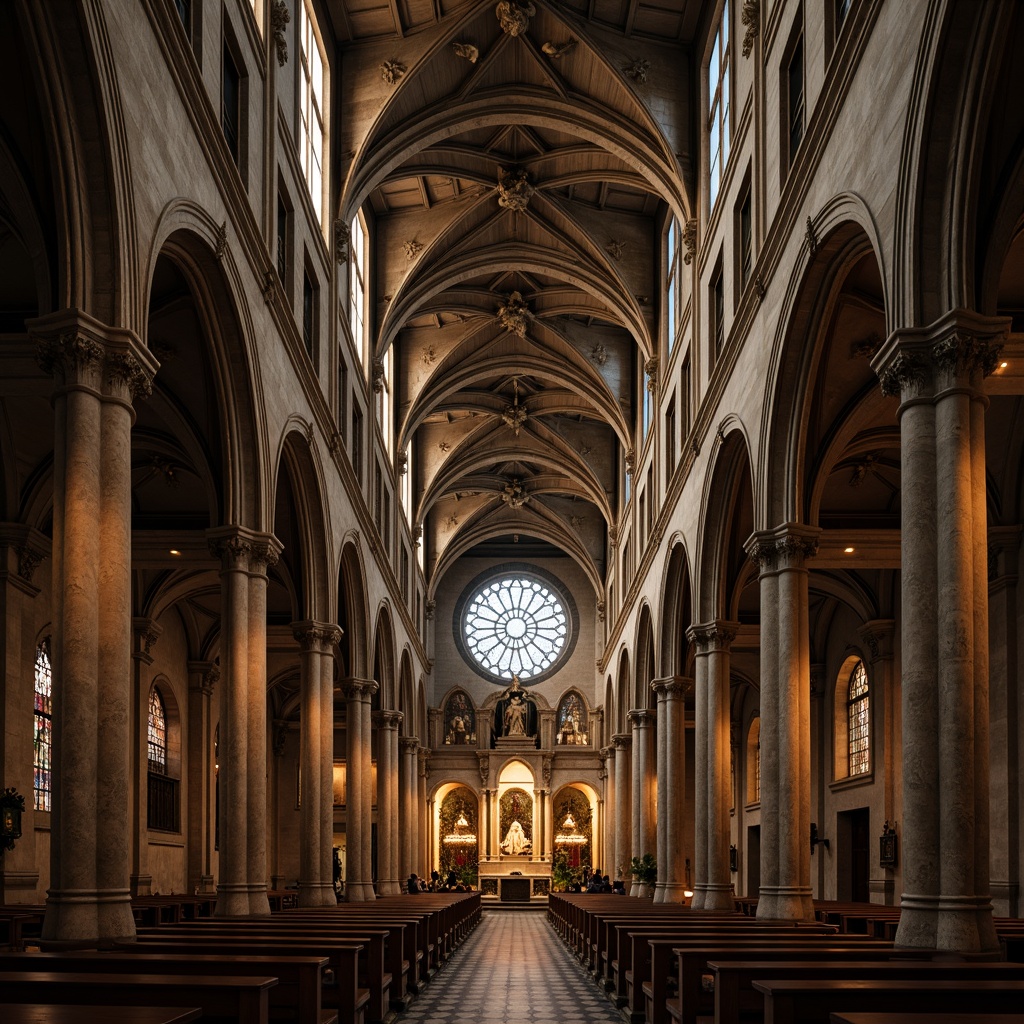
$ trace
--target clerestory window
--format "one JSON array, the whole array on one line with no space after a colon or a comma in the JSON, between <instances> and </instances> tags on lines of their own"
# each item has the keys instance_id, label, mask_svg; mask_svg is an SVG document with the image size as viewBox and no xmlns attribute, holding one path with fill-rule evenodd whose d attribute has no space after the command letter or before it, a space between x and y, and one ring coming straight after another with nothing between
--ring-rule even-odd
<instances>
[{"instance_id":1,"label":"clerestory window","mask_svg":"<svg viewBox=\"0 0 1024 1024\"><path fill-rule=\"evenodd\" d=\"M728 161L730 149L730 72L729 5L727 0L723 6L721 22L715 34L708 69L708 99L707 122L709 165L709 209L714 208Z\"/></svg>"},{"instance_id":2,"label":"clerestory window","mask_svg":"<svg viewBox=\"0 0 1024 1024\"><path fill-rule=\"evenodd\" d=\"M324 178L323 169L326 165L325 120L326 60L318 26L306 0L299 3L300 27L301 105L300 115L301 131L301 162L317 221L322 225L324 204Z\"/></svg>"},{"instance_id":3,"label":"clerestory window","mask_svg":"<svg viewBox=\"0 0 1024 1024\"><path fill-rule=\"evenodd\" d=\"M38 646L36 650L34 676L34 717L33 776L33 805L35 810L50 811L52 794L52 673L50 655L50 641L47 637Z\"/></svg>"}]
</instances>

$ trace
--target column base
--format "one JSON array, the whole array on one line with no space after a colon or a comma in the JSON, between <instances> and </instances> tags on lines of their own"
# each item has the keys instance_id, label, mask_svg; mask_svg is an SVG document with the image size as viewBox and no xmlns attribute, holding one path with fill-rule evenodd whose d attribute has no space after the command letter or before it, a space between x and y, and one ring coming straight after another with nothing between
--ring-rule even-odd
<instances>
[{"instance_id":1,"label":"column base","mask_svg":"<svg viewBox=\"0 0 1024 1024\"><path fill-rule=\"evenodd\" d=\"M372 901L376 899L376 895L372 883L368 882L348 882L345 887L345 902L357 902Z\"/></svg>"},{"instance_id":2,"label":"column base","mask_svg":"<svg viewBox=\"0 0 1024 1024\"><path fill-rule=\"evenodd\" d=\"M79 948L90 946L100 947L112 945L115 940L133 940L137 934L131 906L131 896L128 889L113 890L49 890L41 936L48 943L73 943Z\"/></svg>"},{"instance_id":3,"label":"column base","mask_svg":"<svg viewBox=\"0 0 1024 1024\"><path fill-rule=\"evenodd\" d=\"M759 892L759 897L756 916L758 919L791 921L814 920L812 890L808 887L762 887Z\"/></svg>"},{"instance_id":4,"label":"column base","mask_svg":"<svg viewBox=\"0 0 1024 1024\"><path fill-rule=\"evenodd\" d=\"M377 886L377 894L380 896L391 896L400 895L402 891L399 881L394 879L388 879L384 880L379 880Z\"/></svg>"},{"instance_id":5,"label":"column base","mask_svg":"<svg viewBox=\"0 0 1024 1024\"><path fill-rule=\"evenodd\" d=\"M222 883L217 890L217 902L214 913L214 917L261 917L270 915L269 902L265 885L257 885L245 883Z\"/></svg>"},{"instance_id":6,"label":"column base","mask_svg":"<svg viewBox=\"0 0 1024 1024\"><path fill-rule=\"evenodd\" d=\"M990 897L984 896L927 896L903 894L901 901L901 915L895 939L896 947L916 948L998 959L1000 955L1000 947L995 931Z\"/></svg>"},{"instance_id":7,"label":"column base","mask_svg":"<svg viewBox=\"0 0 1024 1024\"><path fill-rule=\"evenodd\" d=\"M336 906L335 892L331 883L313 882L308 882L300 880L298 884L298 907L307 907Z\"/></svg>"},{"instance_id":8,"label":"column base","mask_svg":"<svg viewBox=\"0 0 1024 1024\"><path fill-rule=\"evenodd\" d=\"M701 910L705 908L706 894L706 884L698 883L693 886L693 895L691 903L691 909L696 910Z\"/></svg>"},{"instance_id":9,"label":"column base","mask_svg":"<svg viewBox=\"0 0 1024 1024\"><path fill-rule=\"evenodd\" d=\"M703 905L700 909L707 911L727 911L731 912L735 910L735 896L732 884L721 884L707 883Z\"/></svg>"},{"instance_id":10,"label":"column base","mask_svg":"<svg viewBox=\"0 0 1024 1024\"><path fill-rule=\"evenodd\" d=\"M686 886L682 883L666 882L659 884L655 894L655 902L663 902L669 904L684 904L689 903L690 899L686 894Z\"/></svg>"}]
</instances>

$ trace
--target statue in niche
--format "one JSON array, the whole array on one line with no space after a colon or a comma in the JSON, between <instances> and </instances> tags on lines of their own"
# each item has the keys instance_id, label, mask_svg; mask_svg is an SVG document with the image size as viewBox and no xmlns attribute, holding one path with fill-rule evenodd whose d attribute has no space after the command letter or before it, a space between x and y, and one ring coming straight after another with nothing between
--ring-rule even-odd
<instances>
[{"instance_id":1,"label":"statue in niche","mask_svg":"<svg viewBox=\"0 0 1024 1024\"><path fill-rule=\"evenodd\" d=\"M445 734L444 741L446 745L471 745L476 743L476 727L474 710L465 693L457 690L448 700L445 707Z\"/></svg>"},{"instance_id":2,"label":"statue in niche","mask_svg":"<svg viewBox=\"0 0 1024 1024\"><path fill-rule=\"evenodd\" d=\"M571 692L563 702L559 711L556 741L562 745L587 745L589 740L585 707L577 694Z\"/></svg>"},{"instance_id":3,"label":"statue in niche","mask_svg":"<svg viewBox=\"0 0 1024 1024\"><path fill-rule=\"evenodd\" d=\"M536 704L532 696L521 687L518 675L513 675L512 684L501 695L495 705L495 730L497 735L519 737L527 739L536 737L538 733L538 718Z\"/></svg>"},{"instance_id":4,"label":"statue in niche","mask_svg":"<svg viewBox=\"0 0 1024 1024\"><path fill-rule=\"evenodd\" d=\"M522 825L518 820L513 820L504 839L500 844L502 851L509 855L518 855L530 852L533 843L526 835Z\"/></svg>"}]
</instances>

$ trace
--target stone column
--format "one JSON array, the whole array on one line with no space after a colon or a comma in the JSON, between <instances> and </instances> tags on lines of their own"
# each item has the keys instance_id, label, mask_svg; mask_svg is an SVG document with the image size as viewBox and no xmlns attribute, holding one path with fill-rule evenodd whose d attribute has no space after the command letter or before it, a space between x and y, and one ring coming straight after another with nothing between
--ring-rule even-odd
<instances>
[{"instance_id":1,"label":"stone column","mask_svg":"<svg viewBox=\"0 0 1024 1024\"><path fill-rule=\"evenodd\" d=\"M654 855L656 847L656 794L655 763L653 745L653 728L657 715L650 709L635 709L627 713L627 719L632 725L633 752L632 825L632 848L634 857L647 853ZM640 884L635 882L630 894L636 895Z\"/></svg>"},{"instance_id":2,"label":"stone column","mask_svg":"<svg viewBox=\"0 0 1024 1024\"><path fill-rule=\"evenodd\" d=\"M5 684L0 695L0 735L7 737L18 735L23 739L18 743L0 741L0 774L4 787L11 786L25 797L25 810L22 817L22 836L13 848L0 856L0 903L35 902L39 877L35 825L49 819L49 810L34 810L34 783L32 757L26 756L33 734L33 704L37 617L33 604L41 589L33 584L33 577L43 557L49 554L49 540L40 532L23 524L0 523L0 676Z\"/></svg>"},{"instance_id":3,"label":"stone column","mask_svg":"<svg viewBox=\"0 0 1024 1024\"><path fill-rule=\"evenodd\" d=\"M885 394L898 395L901 445L901 544L903 791L903 910L896 938L897 945L976 954L997 953L990 892L988 608L988 574L983 377L993 368L1010 321L983 317L967 310L953 310L931 326L894 332L872 361Z\"/></svg>"},{"instance_id":4,"label":"stone column","mask_svg":"<svg viewBox=\"0 0 1024 1024\"><path fill-rule=\"evenodd\" d=\"M658 862L658 878L653 902L685 903L686 874L684 806L686 786L685 711L685 695L692 686L692 680L678 675L652 681L651 686L657 696L658 808L657 812Z\"/></svg>"},{"instance_id":5,"label":"stone column","mask_svg":"<svg viewBox=\"0 0 1024 1024\"><path fill-rule=\"evenodd\" d=\"M342 636L342 628L329 623L324 630L320 661L320 793L320 877L322 884L322 899L326 906L337 906L338 899L334 884L334 773L336 729L335 700L335 649Z\"/></svg>"},{"instance_id":6,"label":"stone column","mask_svg":"<svg viewBox=\"0 0 1024 1024\"><path fill-rule=\"evenodd\" d=\"M267 892L267 764L268 754L266 704L266 568L276 561L282 546L272 535L257 533L239 525L208 531L211 552L221 560L221 656L220 781L221 786L220 855L217 916L269 916Z\"/></svg>"},{"instance_id":7,"label":"stone column","mask_svg":"<svg viewBox=\"0 0 1024 1024\"><path fill-rule=\"evenodd\" d=\"M609 874L610 880L615 881L615 829L616 825L614 792L615 766L615 746L607 746L600 749L602 764L600 775L603 791L602 817L600 836L595 829L592 836L592 867L603 867L603 873Z\"/></svg>"},{"instance_id":8,"label":"stone column","mask_svg":"<svg viewBox=\"0 0 1024 1024\"><path fill-rule=\"evenodd\" d=\"M340 630L335 626L312 621L293 622L292 630L301 650L300 707L300 772L301 782L299 907L331 906L336 904L333 882L333 688L331 647L340 637ZM325 793L331 798L326 802Z\"/></svg>"},{"instance_id":9,"label":"stone column","mask_svg":"<svg viewBox=\"0 0 1024 1024\"><path fill-rule=\"evenodd\" d=\"M816 552L819 529L788 523L773 530L756 533L747 541L747 550L760 567L761 647L761 884L757 914L758 918L789 920L814 919L810 879L810 666L808 609L808 571L803 563Z\"/></svg>"},{"instance_id":10,"label":"stone column","mask_svg":"<svg viewBox=\"0 0 1024 1024\"><path fill-rule=\"evenodd\" d=\"M378 686L374 680L347 678L340 681L341 693L346 702L346 825L347 873L345 889L347 902L360 902L376 899L372 882L372 852L371 848L372 800L370 789L372 768L370 702Z\"/></svg>"},{"instance_id":11,"label":"stone column","mask_svg":"<svg viewBox=\"0 0 1024 1024\"><path fill-rule=\"evenodd\" d=\"M623 880L628 880L630 867L632 834L631 813L632 795L631 734L613 734L612 741L616 749L615 760L615 768L614 799L616 810L614 855L615 862L607 872L613 881L620 871Z\"/></svg>"},{"instance_id":12,"label":"stone column","mask_svg":"<svg viewBox=\"0 0 1024 1024\"><path fill-rule=\"evenodd\" d=\"M151 895L152 878L149 870L148 805L148 705L150 682L148 671L154 660L150 652L163 630L154 620L147 618L134 618L133 625L131 728L132 734L132 867L130 885L133 897Z\"/></svg>"},{"instance_id":13,"label":"stone column","mask_svg":"<svg viewBox=\"0 0 1024 1024\"><path fill-rule=\"evenodd\" d=\"M401 863L401 876L404 882L413 871L418 875L424 873L419 860L417 840L419 805L417 799L418 777L417 752L420 740L416 737L402 736L399 740L401 755L401 772L400 829L402 858Z\"/></svg>"},{"instance_id":14,"label":"stone column","mask_svg":"<svg viewBox=\"0 0 1024 1024\"><path fill-rule=\"evenodd\" d=\"M694 678L694 704L695 708L694 733L694 855L691 909L698 910L705 908L708 873L707 856L709 845L708 805L707 800L709 771L708 766L708 651L694 642L693 627L689 628L686 634L695 647Z\"/></svg>"},{"instance_id":15,"label":"stone column","mask_svg":"<svg viewBox=\"0 0 1024 1024\"><path fill-rule=\"evenodd\" d=\"M417 792L419 829L417 839L420 859L424 867L424 872L428 878L433 867L433 852L430 839L430 824L428 817L427 787L429 771L430 750L421 746L417 751L418 765Z\"/></svg>"},{"instance_id":16,"label":"stone column","mask_svg":"<svg viewBox=\"0 0 1024 1024\"><path fill-rule=\"evenodd\" d=\"M28 322L42 367L54 377L53 539L52 544L54 721L53 810L51 824L51 878L42 935L46 940L93 941L135 936L130 902L132 617L131 612L131 430L134 418L132 400L149 394L157 363L131 331L108 328L79 310L64 310Z\"/></svg>"},{"instance_id":17,"label":"stone column","mask_svg":"<svg viewBox=\"0 0 1024 1024\"><path fill-rule=\"evenodd\" d=\"M705 825L703 869L703 898L700 909L716 911L734 909L734 895L729 864L731 789L730 726L731 719L729 650L737 628L737 623L715 621L690 627L687 634L696 647L706 681L702 718L699 713L696 722L698 748L704 750L704 789L696 792L696 800L704 802L703 818ZM702 861L698 852L698 868Z\"/></svg>"},{"instance_id":18,"label":"stone column","mask_svg":"<svg viewBox=\"0 0 1024 1024\"><path fill-rule=\"evenodd\" d=\"M990 696L990 737L992 773L990 787L991 818L997 821L1020 821L1024 788L1019 785L1024 721L1017 692L1020 667L1018 578L1020 559L1021 525L989 528ZM993 830L991 838L991 885L994 913L999 916L1021 916L1021 880L1020 829L1015 836L1009 828Z\"/></svg>"},{"instance_id":19,"label":"stone column","mask_svg":"<svg viewBox=\"0 0 1024 1024\"><path fill-rule=\"evenodd\" d=\"M211 703L220 669L210 661L189 661L187 779L188 777L187 868L188 885L191 890L206 893L213 892L213 864L215 840L214 806L215 796L213 717L211 711Z\"/></svg>"},{"instance_id":20,"label":"stone column","mask_svg":"<svg viewBox=\"0 0 1024 1024\"><path fill-rule=\"evenodd\" d=\"M378 724L377 795L378 819L378 895L385 896L400 894L398 845L398 804L397 781L398 759L398 729L403 717L400 711L382 711L377 714Z\"/></svg>"}]
</instances>

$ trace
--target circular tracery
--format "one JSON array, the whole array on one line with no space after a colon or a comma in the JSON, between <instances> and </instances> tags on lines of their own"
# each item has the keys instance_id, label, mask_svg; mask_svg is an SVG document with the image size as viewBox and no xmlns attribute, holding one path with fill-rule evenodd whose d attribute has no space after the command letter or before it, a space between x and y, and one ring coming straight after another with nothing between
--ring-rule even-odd
<instances>
[{"instance_id":1,"label":"circular tracery","mask_svg":"<svg viewBox=\"0 0 1024 1024\"><path fill-rule=\"evenodd\" d=\"M568 657L574 643L575 609L571 600L553 579L519 566L509 566L477 578L465 591L456 612L454 627L460 649L471 666L480 674L495 681L507 681L515 674L524 683L538 682L553 672Z\"/></svg>"}]
</instances>

